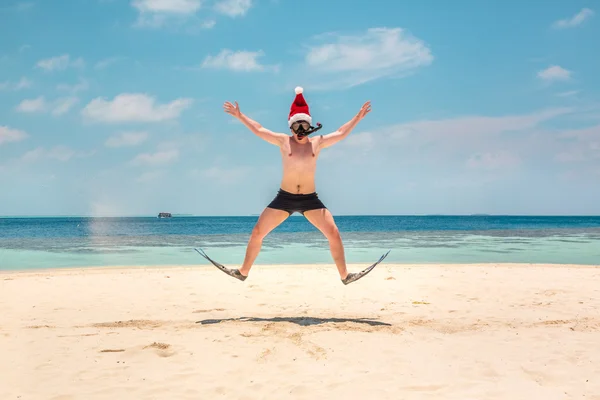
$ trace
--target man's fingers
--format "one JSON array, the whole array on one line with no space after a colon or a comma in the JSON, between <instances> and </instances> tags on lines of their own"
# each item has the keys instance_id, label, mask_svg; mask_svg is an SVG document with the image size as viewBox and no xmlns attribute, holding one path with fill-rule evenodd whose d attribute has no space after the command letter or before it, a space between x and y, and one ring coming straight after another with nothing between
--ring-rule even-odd
<instances>
[{"instance_id":1,"label":"man's fingers","mask_svg":"<svg viewBox=\"0 0 600 400\"><path fill-rule=\"evenodd\" d=\"M372 102L368 101L364 103L361 109L361 116L363 117L371 111L371 103Z\"/></svg>"}]
</instances>

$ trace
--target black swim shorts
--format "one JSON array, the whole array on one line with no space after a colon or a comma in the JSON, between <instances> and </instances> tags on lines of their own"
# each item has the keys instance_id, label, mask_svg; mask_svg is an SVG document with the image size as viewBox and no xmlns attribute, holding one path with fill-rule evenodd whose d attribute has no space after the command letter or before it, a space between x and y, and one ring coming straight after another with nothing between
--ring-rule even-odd
<instances>
[{"instance_id":1,"label":"black swim shorts","mask_svg":"<svg viewBox=\"0 0 600 400\"><path fill-rule=\"evenodd\" d=\"M270 208L282 210L288 212L291 216L295 211L302 214L306 211L326 208L319 198L316 192L305 194L295 194L279 189L279 190L276 196L267 207Z\"/></svg>"}]
</instances>

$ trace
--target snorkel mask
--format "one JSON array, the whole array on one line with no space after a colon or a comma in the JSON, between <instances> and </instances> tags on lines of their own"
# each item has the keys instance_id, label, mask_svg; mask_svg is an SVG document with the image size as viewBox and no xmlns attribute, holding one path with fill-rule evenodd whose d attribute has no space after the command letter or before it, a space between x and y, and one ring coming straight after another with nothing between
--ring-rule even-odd
<instances>
[{"instance_id":1,"label":"snorkel mask","mask_svg":"<svg viewBox=\"0 0 600 400\"><path fill-rule=\"evenodd\" d=\"M293 123L291 126L292 129L300 139L313 133L318 130L322 128L322 124L317 121L317 127L311 126L309 122L301 120Z\"/></svg>"}]
</instances>

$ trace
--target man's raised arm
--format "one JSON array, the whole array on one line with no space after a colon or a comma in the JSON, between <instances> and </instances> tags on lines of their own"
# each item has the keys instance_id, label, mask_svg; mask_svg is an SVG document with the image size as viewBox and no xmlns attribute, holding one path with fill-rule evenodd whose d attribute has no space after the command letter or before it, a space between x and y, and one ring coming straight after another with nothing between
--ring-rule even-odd
<instances>
[{"instance_id":1,"label":"man's raised arm","mask_svg":"<svg viewBox=\"0 0 600 400\"><path fill-rule=\"evenodd\" d=\"M225 102L224 106L225 112L234 116L255 134L264 140L274 145L279 146L283 143L283 140L288 137L285 134L273 132L265 128L260 124L242 113L237 102L235 102L235 106L229 102Z\"/></svg>"},{"instance_id":2,"label":"man's raised arm","mask_svg":"<svg viewBox=\"0 0 600 400\"><path fill-rule=\"evenodd\" d=\"M370 101L367 101L361 108L361 110L349 121L343 125L336 131L322 136L320 143L320 148L325 148L330 146L340 141L349 135L349 134L356 126L371 110Z\"/></svg>"}]
</instances>

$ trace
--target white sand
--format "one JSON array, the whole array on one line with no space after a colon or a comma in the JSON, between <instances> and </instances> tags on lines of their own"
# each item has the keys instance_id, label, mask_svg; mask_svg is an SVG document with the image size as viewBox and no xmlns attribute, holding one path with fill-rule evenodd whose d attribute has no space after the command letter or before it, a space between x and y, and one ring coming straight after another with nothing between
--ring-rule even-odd
<instances>
[{"instance_id":1,"label":"white sand","mask_svg":"<svg viewBox=\"0 0 600 400\"><path fill-rule=\"evenodd\" d=\"M211 399L500 399L507 400L600 399L600 267L511 265L461 266L409 266L379 265L368 277L347 286L341 285L334 266L255 266L246 282L234 280L213 267L142 269L92 269L0 274L0 400L59 399Z\"/></svg>"}]
</instances>

